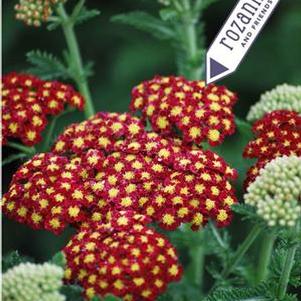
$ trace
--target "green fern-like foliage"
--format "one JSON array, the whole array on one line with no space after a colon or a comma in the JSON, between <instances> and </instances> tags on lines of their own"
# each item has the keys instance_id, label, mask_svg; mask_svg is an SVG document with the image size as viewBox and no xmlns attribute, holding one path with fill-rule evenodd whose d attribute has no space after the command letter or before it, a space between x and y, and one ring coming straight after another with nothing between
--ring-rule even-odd
<instances>
[{"instance_id":1,"label":"green fern-like foliage","mask_svg":"<svg viewBox=\"0 0 301 301\"><path fill-rule=\"evenodd\" d=\"M45 52L47 51L34 50L27 53L27 60L32 66L27 71L40 77L46 80L61 78L63 79L68 78L69 74L68 69L59 59L52 54Z\"/></svg>"},{"instance_id":2,"label":"green fern-like foliage","mask_svg":"<svg viewBox=\"0 0 301 301\"><path fill-rule=\"evenodd\" d=\"M154 16L144 11L135 11L114 16L111 21L129 25L143 31L160 40L167 40L174 49L175 51L176 63L179 73L189 78L200 79L204 70L205 47L204 30L204 25L200 19L203 11L216 0L207 0L203 1L192 1L189 7L185 6L184 2L172 1L159 10L158 16Z\"/></svg>"},{"instance_id":3,"label":"green fern-like foliage","mask_svg":"<svg viewBox=\"0 0 301 301\"><path fill-rule=\"evenodd\" d=\"M146 32L150 34L156 38L164 40L175 40L176 36L175 31L163 21L157 18L146 12L140 11L136 11L125 14L115 15L111 20L114 22L118 22L124 24L130 25L136 28Z\"/></svg>"}]
</instances>

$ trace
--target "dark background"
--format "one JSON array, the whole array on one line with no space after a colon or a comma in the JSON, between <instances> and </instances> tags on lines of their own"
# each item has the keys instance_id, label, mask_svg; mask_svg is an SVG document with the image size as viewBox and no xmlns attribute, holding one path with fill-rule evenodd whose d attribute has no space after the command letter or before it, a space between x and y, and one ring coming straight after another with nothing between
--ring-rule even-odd
<instances>
[{"instance_id":1,"label":"dark background","mask_svg":"<svg viewBox=\"0 0 301 301\"><path fill-rule=\"evenodd\" d=\"M162 42L154 39L147 34L136 30L130 27L110 22L111 16L124 12L142 9L157 15L159 6L155 0L117 0L113 1L87 0L89 8L97 8L101 11L101 15L89 22L77 27L78 38L82 49L83 56L85 61L93 60L95 64L95 74L90 81L96 110L115 111L121 112L126 110L129 102L131 88L143 80L152 78L156 74L172 74L176 73L173 50L167 42ZM283 0L266 26L237 72L218 84L226 84L230 89L239 93L240 99L236 107L237 116L245 117L250 105L257 101L261 93L280 83L301 84L301 1L291 0ZM15 20L13 7L18 2L10 0L3 3L3 74L12 71L24 71L28 66L25 57L26 52L35 49L46 50L60 56L65 45L60 29L49 33L44 27L38 28L26 27L20 22ZM68 229L62 236L57 237L44 231L34 231L14 222L7 220L4 216L3 221L3 253L17 249L22 253L34 257L39 260L46 260L64 245L70 231ZM203 16L206 26L207 43L210 43L236 2L236 0L220 0L208 8ZM18 164L12 164L3 168L3 192L6 192L9 181ZM56 129L58 134L63 127L72 122L84 118L80 114L64 117ZM4 148L4 156L13 152L8 149Z\"/></svg>"}]
</instances>

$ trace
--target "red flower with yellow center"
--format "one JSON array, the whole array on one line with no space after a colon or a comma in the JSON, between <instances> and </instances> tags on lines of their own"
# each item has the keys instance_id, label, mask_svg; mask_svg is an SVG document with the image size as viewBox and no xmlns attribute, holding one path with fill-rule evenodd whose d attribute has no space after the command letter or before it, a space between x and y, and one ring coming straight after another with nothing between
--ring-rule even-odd
<instances>
[{"instance_id":1,"label":"red flower with yellow center","mask_svg":"<svg viewBox=\"0 0 301 301\"><path fill-rule=\"evenodd\" d=\"M41 133L47 125L47 115L56 115L60 113L64 110L66 105L82 110L84 105L83 97L73 89L70 85L66 85L56 81L50 82L44 81L31 75L23 74L11 73L3 77L2 82L2 100L1 104L2 112L2 129L3 143L5 144L8 138L15 138L19 139L26 145L31 146L37 144L41 139Z\"/></svg>"},{"instance_id":2,"label":"red flower with yellow center","mask_svg":"<svg viewBox=\"0 0 301 301\"><path fill-rule=\"evenodd\" d=\"M84 294L89 299L96 295L101 297L111 293L127 301L146 300L150 301L156 299L158 295L164 292L170 282L177 281L181 278L182 269L179 264L175 249L168 241L165 237L157 233L152 229L146 227L148 219L143 216L130 211L113 212L112 223L102 224L95 224L91 227L84 225L77 235L74 236L63 250L67 260L67 268L65 272L65 278L67 282L78 283L84 288Z\"/></svg>"},{"instance_id":3,"label":"red flower with yellow center","mask_svg":"<svg viewBox=\"0 0 301 301\"><path fill-rule=\"evenodd\" d=\"M84 180L88 176L87 172L80 164L80 160L77 158L70 160L66 158L49 153L36 155L29 161L20 167L14 176L8 191L4 196L2 201L3 211L7 216L21 223L26 224L35 229L46 229L54 233L58 234L69 224L76 224L84 221L89 217L87 209L94 203L94 197L89 190L84 184Z\"/></svg>"},{"instance_id":4,"label":"red flower with yellow center","mask_svg":"<svg viewBox=\"0 0 301 301\"><path fill-rule=\"evenodd\" d=\"M130 107L132 111L141 111L143 118L149 120L154 131L165 135L175 134L179 129L185 142L193 142L197 144L207 140L212 146L220 144L224 140L225 136L233 134L235 129L234 116L232 112L232 108L238 98L235 94L224 87L211 84L206 86L204 81L189 81L181 77L166 77L156 76L153 80L146 81L135 87L132 91L132 98Z\"/></svg>"},{"instance_id":5,"label":"red flower with yellow center","mask_svg":"<svg viewBox=\"0 0 301 301\"><path fill-rule=\"evenodd\" d=\"M261 119L254 123L253 128L253 132L256 138L248 143L244 151L244 157L253 158L257 158L257 163L249 169L245 183L245 187L248 187L251 182L253 182L259 173L260 169L264 167L269 162L277 157L294 155L301 156L301 117L298 113L286 110L278 110L267 114Z\"/></svg>"}]
</instances>

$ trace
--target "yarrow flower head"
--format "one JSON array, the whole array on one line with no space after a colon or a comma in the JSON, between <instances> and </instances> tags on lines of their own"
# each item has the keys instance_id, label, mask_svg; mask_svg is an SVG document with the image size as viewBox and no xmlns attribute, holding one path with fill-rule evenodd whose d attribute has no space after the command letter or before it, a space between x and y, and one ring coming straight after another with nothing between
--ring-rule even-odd
<instances>
[{"instance_id":1,"label":"yarrow flower head","mask_svg":"<svg viewBox=\"0 0 301 301\"><path fill-rule=\"evenodd\" d=\"M101 112L87 120L78 124L72 124L57 138L53 151L59 153L73 153L80 154L92 148L110 151L114 150L114 145L118 140L122 140L126 137L131 139L137 136L144 131L144 126L140 120L127 113L120 114L114 113L105 113Z\"/></svg>"},{"instance_id":2,"label":"yarrow flower head","mask_svg":"<svg viewBox=\"0 0 301 301\"><path fill-rule=\"evenodd\" d=\"M249 142L244 151L244 157L253 158L257 158L257 163L248 171L247 178L245 182L245 188L256 178L259 173L259 170L264 167L266 163L277 157L285 155L294 155L301 156L301 117L298 113L285 110L279 110L267 114L253 125L253 131L257 139Z\"/></svg>"},{"instance_id":3,"label":"yarrow flower head","mask_svg":"<svg viewBox=\"0 0 301 301\"><path fill-rule=\"evenodd\" d=\"M26 145L31 146L37 143L41 140L41 133L47 124L47 115L56 115L63 111L66 105L82 110L85 103L83 97L70 86L54 81L44 81L34 76L25 74L10 73L2 78L2 100L1 104L2 112L2 127L3 143L5 144L8 138L18 138Z\"/></svg>"},{"instance_id":4,"label":"yarrow flower head","mask_svg":"<svg viewBox=\"0 0 301 301\"><path fill-rule=\"evenodd\" d=\"M78 283L85 289L85 296L89 299L96 295L103 296L110 293L119 297L126 301L150 300L155 300L158 295L165 291L166 287L170 282L179 280L183 271L179 264L175 249L168 241L165 237L157 233L153 229L145 227L148 221L145 217L130 211L123 211L113 214L112 223L93 225L93 227L85 226L71 240L63 250L67 260L67 268L65 272L66 281Z\"/></svg>"},{"instance_id":5,"label":"yarrow flower head","mask_svg":"<svg viewBox=\"0 0 301 301\"><path fill-rule=\"evenodd\" d=\"M2 296L5 301L11 300L18 301L64 301L66 297L59 292L63 284L62 280L64 275L63 269L55 265L47 263L43 264L23 263L10 269L5 273L3 274L2 283Z\"/></svg>"},{"instance_id":6,"label":"yarrow flower head","mask_svg":"<svg viewBox=\"0 0 301 301\"><path fill-rule=\"evenodd\" d=\"M195 146L193 147L184 144L181 140L173 138L164 138L153 132L146 132L137 119L126 114L112 114L100 113L96 117L76 125L72 125L57 139L52 151L61 155L70 155L75 154L80 157L90 176L89 186L98 200L92 214L92 221L106 221L112 210L118 210L131 209L146 215L165 229L174 230L182 223L191 223L194 230L207 223L210 218L216 221L219 226L224 226L229 224L231 220L231 205L236 202L234 191L229 181L236 177L236 171L230 168L223 159L209 150L205 151Z\"/></svg>"},{"instance_id":7,"label":"yarrow flower head","mask_svg":"<svg viewBox=\"0 0 301 301\"><path fill-rule=\"evenodd\" d=\"M246 118L250 121L255 121L260 119L267 113L278 110L284 110L293 111L297 113L301 114L301 86L296 86L285 84L278 86L272 90L265 93L261 95L260 100L256 104L252 106Z\"/></svg>"},{"instance_id":8,"label":"yarrow flower head","mask_svg":"<svg viewBox=\"0 0 301 301\"><path fill-rule=\"evenodd\" d=\"M236 95L224 87L211 84L206 86L204 81L189 81L181 77L166 77L156 76L153 80L146 81L135 87L132 91L132 98L130 108L133 111L141 111L143 118L149 120L154 131L163 134L169 135L180 131L185 142L193 142L197 144L207 140L212 145L218 145L224 140L225 136L233 134L235 129L234 116L232 112L232 108L237 99Z\"/></svg>"},{"instance_id":9,"label":"yarrow flower head","mask_svg":"<svg viewBox=\"0 0 301 301\"><path fill-rule=\"evenodd\" d=\"M188 146L178 139L162 137L155 133L145 131L142 124L138 119L127 114L100 113L89 120L69 126L54 144L53 153L36 155L33 159L21 166L14 176L8 192L3 196L3 210L9 217L37 229L46 229L58 234L69 224L76 226L88 220L105 223L111 221L111 212L118 210L133 210L145 215L165 229L174 230L182 223L191 223L194 230L207 223L208 219L214 219L219 226L229 225L232 216L231 205L236 202L234 191L229 180L236 178L236 171L230 168L223 159L209 150L205 151L195 146Z\"/></svg>"},{"instance_id":10,"label":"yarrow flower head","mask_svg":"<svg viewBox=\"0 0 301 301\"><path fill-rule=\"evenodd\" d=\"M86 171L78 162L77 158L70 160L65 157L57 156L51 153L35 155L31 160L21 166L14 176L8 191L4 196L2 200L3 212L9 217L21 223L26 224L35 229L45 229L58 234L69 224L76 224L86 220L88 215L85 211L93 201L94 197L85 186L83 180L88 176Z\"/></svg>"},{"instance_id":11,"label":"yarrow flower head","mask_svg":"<svg viewBox=\"0 0 301 301\"><path fill-rule=\"evenodd\" d=\"M20 0L18 4L17 3L15 7L16 13L16 19L23 21L26 25L31 26L39 27L44 22L46 22L53 13L53 9L56 4L65 2L65 0Z\"/></svg>"},{"instance_id":12,"label":"yarrow flower head","mask_svg":"<svg viewBox=\"0 0 301 301\"><path fill-rule=\"evenodd\" d=\"M294 226L296 222L301 216L301 157L293 156L283 156L275 159L268 163L264 168L260 170L259 174L253 183L250 184L245 195L245 203L254 206L259 216L260 216L267 222L269 226Z\"/></svg>"}]
</instances>

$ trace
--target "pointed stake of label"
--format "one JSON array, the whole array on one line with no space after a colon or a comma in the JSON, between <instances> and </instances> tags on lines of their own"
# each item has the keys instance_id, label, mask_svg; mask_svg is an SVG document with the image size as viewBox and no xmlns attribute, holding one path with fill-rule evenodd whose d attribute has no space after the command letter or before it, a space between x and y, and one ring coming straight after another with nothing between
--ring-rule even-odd
<instances>
[{"instance_id":1,"label":"pointed stake of label","mask_svg":"<svg viewBox=\"0 0 301 301\"><path fill-rule=\"evenodd\" d=\"M267 21L276 7L280 0L239 0L236 6L233 10L217 36L207 52L206 57L206 83L208 84L216 81L234 72L238 67Z\"/></svg>"},{"instance_id":2,"label":"pointed stake of label","mask_svg":"<svg viewBox=\"0 0 301 301\"><path fill-rule=\"evenodd\" d=\"M210 77L212 78L217 76L225 72L229 69L215 60L211 58L210 59Z\"/></svg>"}]
</instances>

